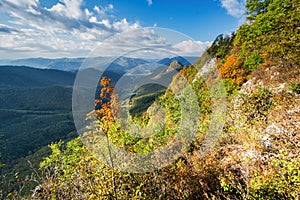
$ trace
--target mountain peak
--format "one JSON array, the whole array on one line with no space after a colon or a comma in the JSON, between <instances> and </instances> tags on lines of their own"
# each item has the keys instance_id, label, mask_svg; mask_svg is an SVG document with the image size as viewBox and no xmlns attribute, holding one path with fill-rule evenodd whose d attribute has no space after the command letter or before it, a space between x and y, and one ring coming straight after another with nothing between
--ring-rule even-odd
<instances>
[{"instance_id":1,"label":"mountain peak","mask_svg":"<svg viewBox=\"0 0 300 200\"><path fill-rule=\"evenodd\" d=\"M169 66L173 61L177 61L179 63L183 66L188 66L192 64L189 61L183 57L179 56L175 57L169 58L165 58L159 61L158 63L160 64L167 65Z\"/></svg>"}]
</instances>

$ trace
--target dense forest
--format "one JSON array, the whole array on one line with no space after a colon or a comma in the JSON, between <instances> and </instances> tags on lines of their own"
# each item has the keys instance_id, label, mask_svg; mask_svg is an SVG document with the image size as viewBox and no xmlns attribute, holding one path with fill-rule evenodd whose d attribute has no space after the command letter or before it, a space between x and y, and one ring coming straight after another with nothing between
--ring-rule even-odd
<instances>
[{"instance_id":1,"label":"dense forest","mask_svg":"<svg viewBox=\"0 0 300 200\"><path fill-rule=\"evenodd\" d=\"M1 161L3 165L0 169L1 182L0 187L1 195L5 196L14 190L18 190L26 179L39 165L43 157L48 156L51 152L47 145L54 141L75 139L76 135L75 128L71 111L72 93L72 87L76 73L53 70L35 69L30 67L0 66L0 121L0 143ZM37 183L30 182L28 185L26 181L26 186L22 190L22 194L29 192Z\"/></svg>"},{"instance_id":2,"label":"dense forest","mask_svg":"<svg viewBox=\"0 0 300 200\"><path fill-rule=\"evenodd\" d=\"M199 59L192 65L183 67L178 74L174 76L170 88L179 88L183 77L189 82L196 95L200 112L197 116L199 123L196 129L195 137L188 149L171 164L159 169L142 173L130 173L113 168L97 159L93 155L79 137L67 142L59 142L49 145L52 153L43 159L38 170L25 180L20 180L20 188L8 194L1 193L3 199L151 199L293 199L300 199L300 51L300 4L298 0L247 0L247 22L231 35L220 35ZM164 129L149 138L136 137L122 130L113 118L112 109L117 107L116 96L112 94L113 87L110 77L101 79L100 99L94 105L101 103L101 107L88 116L97 116L94 125L101 128L103 133L96 138L89 131L84 135L86 140L101 141L107 139L117 146L133 153L148 153L166 145L176 137L175 133L180 130L179 123L184 117L181 112L180 103L169 89L159 88L154 92L152 87L142 88L132 100L131 114L135 122L145 127L151 121L151 114L148 108L139 106L145 101L152 105L160 105L166 109ZM201 156L205 136L214 120L225 121L220 134L212 147ZM227 108L215 119L214 110L221 101L226 101ZM20 192L24 185L35 181L35 187L31 192L24 195ZM204 76L201 70L209 64L215 63Z\"/></svg>"}]
</instances>

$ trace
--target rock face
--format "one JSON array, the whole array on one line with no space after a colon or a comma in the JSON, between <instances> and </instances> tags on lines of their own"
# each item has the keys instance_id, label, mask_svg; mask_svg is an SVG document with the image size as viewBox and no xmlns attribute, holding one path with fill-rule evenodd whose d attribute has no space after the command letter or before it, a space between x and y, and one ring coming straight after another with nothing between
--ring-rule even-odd
<instances>
[{"instance_id":1,"label":"rock face","mask_svg":"<svg viewBox=\"0 0 300 200\"><path fill-rule=\"evenodd\" d=\"M227 170L233 172L236 177L238 177L246 182L250 180L250 174L261 171L262 175L257 176L260 178L269 176L271 174L277 174L288 170L284 167L292 165L300 154L300 95L290 89L290 82L299 82L299 69L295 68L288 75L291 78L287 78L287 73L282 72L281 68L277 66L258 70L252 74L252 78L242 85L240 90L229 103L228 120L226 126L226 134L239 139L231 145L225 147L226 155L223 159ZM281 163L281 167L276 168L277 163Z\"/></svg>"}]
</instances>

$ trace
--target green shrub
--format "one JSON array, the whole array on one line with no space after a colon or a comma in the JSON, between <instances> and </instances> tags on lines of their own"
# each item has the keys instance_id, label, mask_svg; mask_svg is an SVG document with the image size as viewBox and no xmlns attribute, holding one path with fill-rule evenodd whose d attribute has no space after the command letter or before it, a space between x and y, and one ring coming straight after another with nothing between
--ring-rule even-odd
<instances>
[{"instance_id":1,"label":"green shrub","mask_svg":"<svg viewBox=\"0 0 300 200\"><path fill-rule=\"evenodd\" d=\"M292 82L290 84L290 88L289 89L293 92L294 92L298 94L300 94L300 83Z\"/></svg>"},{"instance_id":2,"label":"green shrub","mask_svg":"<svg viewBox=\"0 0 300 200\"><path fill-rule=\"evenodd\" d=\"M263 63L263 60L260 55L256 52L247 57L246 58L244 62L244 68L250 71L252 71L259 68L259 65Z\"/></svg>"}]
</instances>

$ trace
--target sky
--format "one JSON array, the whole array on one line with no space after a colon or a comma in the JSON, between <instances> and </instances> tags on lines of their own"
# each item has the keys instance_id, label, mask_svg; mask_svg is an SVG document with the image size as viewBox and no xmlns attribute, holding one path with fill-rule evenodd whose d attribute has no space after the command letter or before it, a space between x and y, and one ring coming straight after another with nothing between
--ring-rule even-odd
<instances>
[{"instance_id":1,"label":"sky","mask_svg":"<svg viewBox=\"0 0 300 200\"><path fill-rule=\"evenodd\" d=\"M139 48L161 48L174 51L178 54L186 56L198 56L220 34L228 34L235 30L244 22L245 0L132 0L128 1L120 0L0 0L0 59L15 59L41 57L50 58L73 57L86 57L96 50L103 49L96 55L101 56L109 56L109 54L119 54Z\"/></svg>"}]
</instances>

